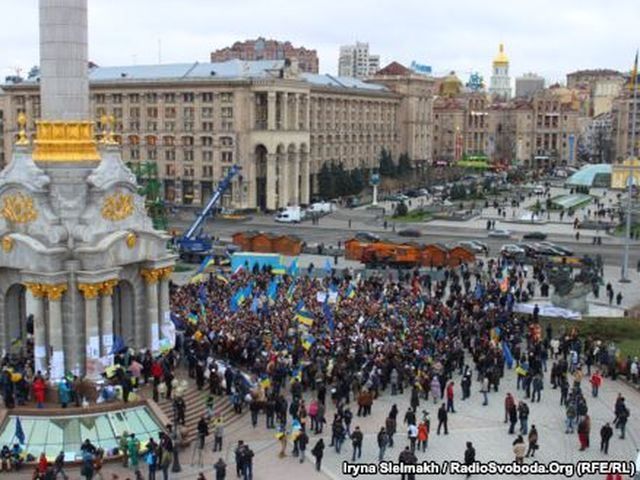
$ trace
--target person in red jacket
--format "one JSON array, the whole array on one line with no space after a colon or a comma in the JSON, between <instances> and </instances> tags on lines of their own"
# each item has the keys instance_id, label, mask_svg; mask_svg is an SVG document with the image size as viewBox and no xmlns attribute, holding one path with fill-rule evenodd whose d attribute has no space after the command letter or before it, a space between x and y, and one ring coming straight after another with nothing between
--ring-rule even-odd
<instances>
[{"instance_id":1,"label":"person in red jacket","mask_svg":"<svg viewBox=\"0 0 640 480\"><path fill-rule=\"evenodd\" d=\"M591 387L592 385L592 396L597 398L599 389L602 383L602 377L600 373L596 370L592 375L590 379Z\"/></svg>"},{"instance_id":2,"label":"person in red jacket","mask_svg":"<svg viewBox=\"0 0 640 480\"><path fill-rule=\"evenodd\" d=\"M47 471L48 467L48 462L45 454L43 451L40 456L38 462L38 472L42 477L43 478Z\"/></svg>"},{"instance_id":3,"label":"person in red jacket","mask_svg":"<svg viewBox=\"0 0 640 480\"><path fill-rule=\"evenodd\" d=\"M504 403L505 411L504 409L505 414L505 418L504 423L508 423L509 414L510 410L513 405L515 405L515 401L511 393L507 393L505 399Z\"/></svg>"},{"instance_id":4,"label":"person in red jacket","mask_svg":"<svg viewBox=\"0 0 640 480\"><path fill-rule=\"evenodd\" d=\"M43 408L44 400L45 402L46 385L44 381L41 376L37 376L33 383L33 390L34 398L37 404L37 408Z\"/></svg>"},{"instance_id":5,"label":"person in red jacket","mask_svg":"<svg viewBox=\"0 0 640 480\"><path fill-rule=\"evenodd\" d=\"M447 412L455 413L454 404L454 382L450 381L447 386L446 390L447 402Z\"/></svg>"}]
</instances>

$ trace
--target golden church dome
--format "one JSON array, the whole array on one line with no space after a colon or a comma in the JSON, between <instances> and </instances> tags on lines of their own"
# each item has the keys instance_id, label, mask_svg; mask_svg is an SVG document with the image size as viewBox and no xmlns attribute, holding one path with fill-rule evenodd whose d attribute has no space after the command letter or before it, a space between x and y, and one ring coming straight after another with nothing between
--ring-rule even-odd
<instances>
[{"instance_id":1,"label":"golden church dome","mask_svg":"<svg viewBox=\"0 0 640 480\"><path fill-rule=\"evenodd\" d=\"M499 51L495 58L494 57L493 63L494 65L505 64L509 64L509 60L505 53L504 52L504 46L501 42L499 46Z\"/></svg>"}]
</instances>

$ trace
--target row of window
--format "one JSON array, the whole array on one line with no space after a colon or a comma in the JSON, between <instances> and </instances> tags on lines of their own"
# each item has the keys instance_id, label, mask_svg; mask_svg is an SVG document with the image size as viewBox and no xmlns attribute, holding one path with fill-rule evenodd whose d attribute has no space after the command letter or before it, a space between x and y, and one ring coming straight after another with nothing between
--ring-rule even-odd
<instances>
[{"instance_id":1,"label":"row of window","mask_svg":"<svg viewBox=\"0 0 640 480\"><path fill-rule=\"evenodd\" d=\"M163 111L163 116L167 119L173 119L177 118L177 109L174 107L165 107ZM183 107L181 116L185 119L191 119L195 118L195 107ZM146 107L146 117L153 119L158 118L159 111L158 107ZM220 110L220 117L228 119L233 117L233 107L222 107ZM202 118L213 118L215 110L211 107L203 107L200 112ZM137 119L141 117L141 111L140 107L131 107L129 110L129 118ZM116 120L123 119L123 109L120 107L111 108L111 113ZM104 107L96 107L96 118L101 118L101 116L107 114L107 109Z\"/></svg>"},{"instance_id":2,"label":"row of window","mask_svg":"<svg viewBox=\"0 0 640 480\"><path fill-rule=\"evenodd\" d=\"M123 103L123 100L128 100L129 103L134 104L140 103L143 99L147 103L156 103L161 99L166 103L175 103L177 100L186 103L193 103L199 97L202 102L213 102L214 98L214 92L202 92L198 93L190 92L184 92L180 93L168 92L160 94L156 92L148 92L143 94L139 93L122 94L118 93L109 94L99 93L93 95L93 100L97 103L106 103L108 98L114 104ZM222 92L218 94L221 103L232 103L234 98L233 92Z\"/></svg>"}]
</instances>

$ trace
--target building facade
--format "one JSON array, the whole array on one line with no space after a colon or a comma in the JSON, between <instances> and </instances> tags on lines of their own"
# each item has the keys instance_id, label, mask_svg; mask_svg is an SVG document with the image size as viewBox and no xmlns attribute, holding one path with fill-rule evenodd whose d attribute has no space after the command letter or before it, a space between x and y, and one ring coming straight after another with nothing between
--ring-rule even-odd
<instances>
[{"instance_id":1,"label":"building facade","mask_svg":"<svg viewBox=\"0 0 640 480\"><path fill-rule=\"evenodd\" d=\"M113 115L116 140L121 144L124 162L156 162L167 202L200 205L209 198L217 183L234 163L244 168L223 199L223 205L239 208L261 208L271 210L291 204L308 203L312 197L318 171L325 162L342 162L346 169L358 167L369 169L377 167L381 148L387 148L395 156L405 152L416 161L430 163L432 118L432 79L407 70L388 71L371 82L297 72L295 62L271 61L246 62L234 60L222 63L95 68L90 72L91 112L99 132L103 128L100 118ZM32 133L40 112L38 83L24 82L6 85L8 101L6 125L12 126L5 136L5 153L10 154L16 131L16 116L23 111L29 120L28 133Z\"/></svg>"},{"instance_id":2,"label":"building facade","mask_svg":"<svg viewBox=\"0 0 640 480\"><path fill-rule=\"evenodd\" d=\"M498 99L507 100L511 98L511 79L509 75L509 60L504 51L504 46L501 42L499 46L499 51L492 63L492 75L490 79L490 84L489 93L493 98Z\"/></svg>"},{"instance_id":3,"label":"building facade","mask_svg":"<svg viewBox=\"0 0 640 480\"><path fill-rule=\"evenodd\" d=\"M544 78L534 73L528 73L515 78L515 97L520 98L529 98L539 91L543 90L545 86L545 82Z\"/></svg>"},{"instance_id":4,"label":"building facade","mask_svg":"<svg viewBox=\"0 0 640 480\"><path fill-rule=\"evenodd\" d=\"M613 101L612 110L612 134L614 147L614 154L615 162L619 163L637 154L640 149L640 87L637 86L635 110L636 110L635 121L635 152L633 151L632 146L634 142L634 131L633 124L634 114L633 93L628 83L623 88L620 95Z\"/></svg>"},{"instance_id":5,"label":"building facade","mask_svg":"<svg viewBox=\"0 0 640 480\"><path fill-rule=\"evenodd\" d=\"M374 75L380 68L380 59L378 55L371 55L369 52L369 44L364 42L356 42L355 45L340 46L339 63L339 68L338 75L341 77L351 77L363 79Z\"/></svg>"},{"instance_id":6,"label":"building facade","mask_svg":"<svg viewBox=\"0 0 640 480\"><path fill-rule=\"evenodd\" d=\"M304 47L295 47L288 41L283 42L281 41L260 37L254 40L247 40L243 42L236 42L230 47L226 47L215 51L210 54L210 62L217 63L236 59L248 61L261 60L283 60L288 58L297 60L300 71L310 73L319 73L319 61L316 49L311 50Z\"/></svg>"}]
</instances>

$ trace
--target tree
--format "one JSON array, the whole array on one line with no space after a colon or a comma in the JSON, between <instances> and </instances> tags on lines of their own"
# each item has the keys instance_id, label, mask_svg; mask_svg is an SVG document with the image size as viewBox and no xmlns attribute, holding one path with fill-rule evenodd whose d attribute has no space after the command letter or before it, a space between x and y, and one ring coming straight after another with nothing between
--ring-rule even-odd
<instances>
[{"instance_id":1,"label":"tree","mask_svg":"<svg viewBox=\"0 0 640 480\"><path fill-rule=\"evenodd\" d=\"M350 177L352 190L351 193L355 195L360 193L364 189L365 185L364 173L361 168L356 168L350 171Z\"/></svg>"},{"instance_id":2,"label":"tree","mask_svg":"<svg viewBox=\"0 0 640 480\"><path fill-rule=\"evenodd\" d=\"M380 165L379 172L381 176L394 177L397 171L396 166L393 161L390 152L383 148L380 154Z\"/></svg>"},{"instance_id":3,"label":"tree","mask_svg":"<svg viewBox=\"0 0 640 480\"><path fill-rule=\"evenodd\" d=\"M329 166L326 161L322 166L318 174L318 185L320 196L325 199L330 199L335 197L334 180Z\"/></svg>"},{"instance_id":4,"label":"tree","mask_svg":"<svg viewBox=\"0 0 640 480\"><path fill-rule=\"evenodd\" d=\"M408 213L408 208L406 204L402 201L398 203L395 209L394 215L395 217L399 217L406 216Z\"/></svg>"},{"instance_id":5,"label":"tree","mask_svg":"<svg viewBox=\"0 0 640 480\"><path fill-rule=\"evenodd\" d=\"M407 153L404 153L399 156L399 158L397 170L399 175L402 176L411 173L413 169L413 166L410 158Z\"/></svg>"}]
</instances>

